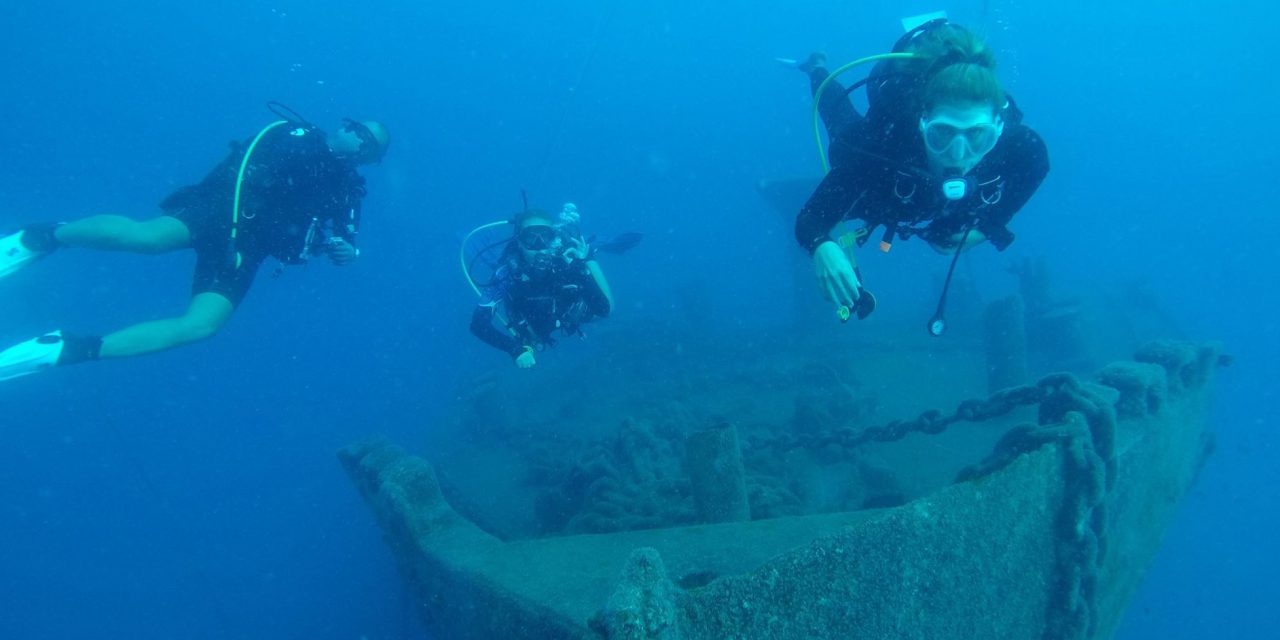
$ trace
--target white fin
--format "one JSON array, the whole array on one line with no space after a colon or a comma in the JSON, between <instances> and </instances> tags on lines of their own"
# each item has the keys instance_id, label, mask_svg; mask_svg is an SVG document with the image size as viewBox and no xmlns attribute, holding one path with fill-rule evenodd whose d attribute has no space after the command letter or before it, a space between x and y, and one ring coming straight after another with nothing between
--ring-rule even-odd
<instances>
[{"instance_id":1,"label":"white fin","mask_svg":"<svg viewBox=\"0 0 1280 640\"><path fill-rule=\"evenodd\" d=\"M54 331L10 348L0 353L0 382L38 372L56 365L64 346L61 331Z\"/></svg>"},{"instance_id":2,"label":"white fin","mask_svg":"<svg viewBox=\"0 0 1280 640\"><path fill-rule=\"evenodd\" d=\"M938 19L948 19L946 11L936 11L929 13L902 18L901 21L904 33L912 30L928 22Z\"/></svg>"},{"instance_id":3,"label":"white fin","mask_svg":"<svg viewBox=\"0 0 1280 640\"><path fill-rule=\"evenodd\" d=\"M32 262L43 256L45 254L32 251L24 246L20 240L24 231L19 231L6 237L0 238L0 278L6 277Z\"/></svg>"}]
</instances>

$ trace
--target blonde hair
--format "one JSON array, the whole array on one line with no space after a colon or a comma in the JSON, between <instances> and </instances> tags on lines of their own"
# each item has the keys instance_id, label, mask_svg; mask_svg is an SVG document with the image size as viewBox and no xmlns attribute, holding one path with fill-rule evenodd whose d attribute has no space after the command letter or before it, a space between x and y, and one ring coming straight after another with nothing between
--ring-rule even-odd
<instances>
[{"instance_id":1,"label":"blonde hair","mask_svg":"<svg viewBox=\"0 0 1280 640\"><path fill-rule=\"evenodd\" d=\"M926 31L911 41L907 50L919 56L907 62L910 70L925 77L919 100L919 107L926 112L942 104L967 103L991 104L997 112L1006 105L1006 95L995 73L996 63L994 53L980 38L965 28L950 24L944 24Z\"/></svg>"}]
</instances>

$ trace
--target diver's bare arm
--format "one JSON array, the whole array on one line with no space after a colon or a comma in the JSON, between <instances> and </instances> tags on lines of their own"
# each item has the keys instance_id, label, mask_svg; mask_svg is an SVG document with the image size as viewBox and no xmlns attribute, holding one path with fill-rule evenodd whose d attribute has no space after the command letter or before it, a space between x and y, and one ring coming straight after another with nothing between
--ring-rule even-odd
<instances>
[{"instance_id":1,"label":"diver's bare arm","mask_svg":"<svg viewBox=\"0 0 1280 640\"><path fill-rule=\"evenodd\" d=\"M610 288L601 268L595 260L587 260L584 265L587 274L595 284L598 290L600 295L603 299L602 304L603 310L596 310L597 315L606 316L612 311L614 304L614 300Z\"/></svg>"}]
</instances>

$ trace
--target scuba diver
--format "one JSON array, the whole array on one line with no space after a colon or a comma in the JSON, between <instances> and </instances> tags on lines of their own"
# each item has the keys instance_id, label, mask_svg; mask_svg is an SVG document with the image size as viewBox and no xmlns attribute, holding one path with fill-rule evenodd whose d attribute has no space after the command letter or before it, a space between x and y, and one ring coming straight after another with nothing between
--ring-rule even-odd
<instances>
[{"instance_id":1,"label":"scuba diver","mask_svg":"<svg viewBox=\"0 0 1280 640\"><path fill-rule=\"evenodd\" d=\"M141 323L102 337L53 331L0 352L0 381L54 367L101 359L129 357L161 351L213 336L228 320L245 295L261 263L270 255L284 264L300 264L322 253L337 265L349 265L361 254L356 245L365 182L356 167L379 162L388 150L389 133L380 122L345 120L337 132L327 134L279 103L268 104L282 119L267 126L252 139L231 145L231 153L200 182L177 190L160 203L161 215L144 221L116 215L99 215L65 223L31 224L0 240L0 278L65 247L156 254L191 248L197 253L191 300L185 313L176 317Z\"/></svg>"},{"instance_id":2,"label":"scuba diver","mask_svg":"<svg viewBox=\"0 0 1280 640\"><path fill-rule=\"evenodd\" d=\"M822 295L837 304L844 320L853 308L862 318L866 295L858 268L840 244L862 246L875 228L884 227L879 247L887 253L894 240L920 236L937 252L952 255L952 273L960 252L988 241L1001 252L1015 239L1007 224L1036 191L1049 170L1047 148L1037 133L1022 123L1022 114L996 78L994 54L979 38L964 28L937 17L911 29L894 45L894 54L871 57L880 60L865 80L845 89L828 74L823 54L815 54L795 66L809 77L818 112L828 131L830 170L795 218L795 235L800 245L811 254ZM858 219L863 225L851 242L834 239L831 231L845 219ZM869 107L865 115L858 112L848 94L865 83ZM939 336L946 327L942 316L946 287L928 329Z\"/></svg>"},{"instance_id":3,"label":"scuba diver","mask_svg":"<svg viewBox=\"0 0 1280 640\"><path fill-rule=\"evenodd\" d=\"M513 219L514 236L489 245L500 250L487 283L478 284L466 259L464 241L464 270L473 287L482 295L473 313L469 330L487 344L510 355L518 368L527 369L536 365L535 353L555 344L552 334L558 330L565 335L582 335L581 326L595 317L607 318L614 306L611 290L595 257L600 250L620 254L638 243L640 236L633 233L591 246L578 229L578 214L575 205L567 204L558 218L540 209L526 209ZM506 226L506 221L480 227ZM495 327L495 319L503 328Z\"/></svg>"}]
</instances>

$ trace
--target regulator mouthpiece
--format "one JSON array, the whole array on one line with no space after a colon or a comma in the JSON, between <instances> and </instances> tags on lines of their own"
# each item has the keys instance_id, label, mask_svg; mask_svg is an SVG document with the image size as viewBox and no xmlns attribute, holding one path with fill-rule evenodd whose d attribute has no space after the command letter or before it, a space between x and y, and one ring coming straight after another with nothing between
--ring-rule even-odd
<instances>
[{"instance_id":1,"label":"regulator mouthpiece","mask_svg":"<svg viewBox=\"0 0 1280 640\"><path fill-rule=\"evenodd\" d=\"M951 201L955 201L963 199L969 193L969 182L966 177L957 173L943 178L942 185L942 191L945 197Z\"/></svg>"}]
</instances>

